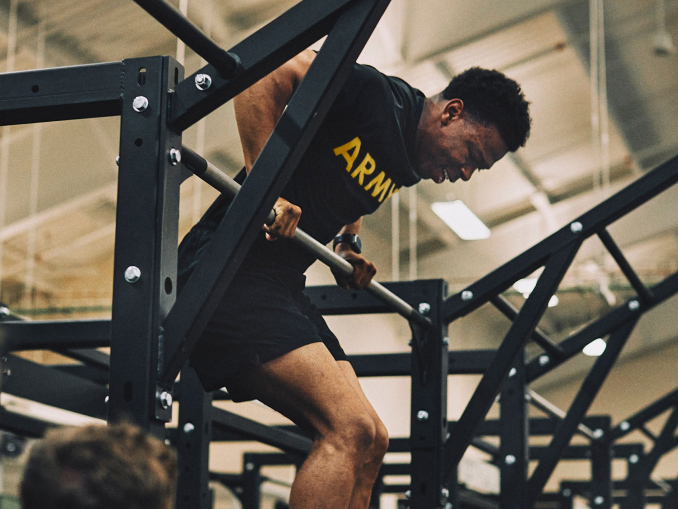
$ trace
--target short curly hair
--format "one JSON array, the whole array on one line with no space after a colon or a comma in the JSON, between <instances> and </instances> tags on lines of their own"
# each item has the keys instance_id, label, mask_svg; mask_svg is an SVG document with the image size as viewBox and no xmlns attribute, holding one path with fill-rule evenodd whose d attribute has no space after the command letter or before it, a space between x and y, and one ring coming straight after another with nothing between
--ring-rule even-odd
<instances>
[{"instance_id":1,"label":"short curly hair","mask_svg":"<svg viewBox=\"0 0 678 509\"><path fill-rule=\"evenodd\" d=\"M36 442L31 450L20 488L22 507L26 509L166 509L173 506L177 475L176 453L166 444L128 422L108 426L91 425L50 430L43 439Z\"/></svg>"},{"instance_id":2,"label":"short curly hair","mask_svg":"<svg viewBox=\"0 0 678 509\"><path fill-rule=\"evenodd\" d=\"M483 124L492 124L496 125L502 138L511 152L516 151L519 147L524 146L529 136L531 121L529 113L529 105L519 84L499 71L473 67L454 77L442 94L444 99L461 99L464 103L465 110L475 120Z\"/></svg>"}]
</instances>

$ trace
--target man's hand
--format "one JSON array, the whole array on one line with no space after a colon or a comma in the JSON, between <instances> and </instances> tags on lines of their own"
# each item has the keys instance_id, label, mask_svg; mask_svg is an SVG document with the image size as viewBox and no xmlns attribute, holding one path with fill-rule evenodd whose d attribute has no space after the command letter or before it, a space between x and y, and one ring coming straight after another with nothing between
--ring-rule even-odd
<instances>
[{"instance_id":1,"label":"man's hand","mask_svg":"<svg viewBox=\"0 0 678 509\"><path fill-rule=\"evenodd\" d=\"M363 289L369 285L376 272L376 268L374 264L359 254L348 248L343 250L339 244L335 252L350 263L354 268L353 274L348 278L334 272L333 274L338 285L345 289Z\"/></svg>"},{"instance_id":2,"label":"man's hand","mask_svg":"<svg viewBox=\"0 0 678 509\"><path fill-rule=\"evenodd\" d=\"M273 223L269 225L264 225L262 228L266 235L267 240L272 241L282 238L290 239L294 236L301 214L301 208L282 198L278 198L273 208L275 212L275 219Z\"/></svg>"}]
</instances>

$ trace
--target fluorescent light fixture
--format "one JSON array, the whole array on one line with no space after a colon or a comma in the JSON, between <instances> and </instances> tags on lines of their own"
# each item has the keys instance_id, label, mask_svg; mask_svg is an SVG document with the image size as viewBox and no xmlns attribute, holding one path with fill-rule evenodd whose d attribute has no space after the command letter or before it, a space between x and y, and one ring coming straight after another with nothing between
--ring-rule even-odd
<instances>
[{"instance_id":1,"label":"fluorescent light fixture","mask_svg":"<svg viewBox=\"0 0 678 509\"><path fill-rule=\"evenodd\" d=\"M448 202L436 202L431 205L433 210L462 240L472 240L485 239L490 236L490 229L460 200Z\"/></svg>"},{"instance_id":2,"label":"fluorescent light fixture","mask_svg":"<svg viewBox=\"0 0 678 509\"><path fill-rule=\"evenodd\" d=\"M606 348L606 342L601 338L597 338L586 346L583 350L583 353L588 356L596 357L602 355Z\"/></svg>"}]
</instances>

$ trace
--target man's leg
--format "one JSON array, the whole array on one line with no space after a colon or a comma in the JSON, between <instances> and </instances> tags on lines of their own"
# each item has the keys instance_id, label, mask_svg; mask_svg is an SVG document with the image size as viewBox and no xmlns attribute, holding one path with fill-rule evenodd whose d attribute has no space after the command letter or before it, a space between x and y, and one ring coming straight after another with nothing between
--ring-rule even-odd
<instances>
[{"instance_id":1,"label":"man's leg","mask_svg":"<svg viewBox=\"0 0 678 509\"><path fill-rule=\"evenodd\" d=\"M375 424L376 430L376 434L375 439L367 460L362 466L360 470L349 507L351 509L366 509L369 505L373 486L377 478L384 456L387 451L389 442L387 430L369 401L362 390L358 379L350 363L346 361L339 361L338 365L355 391L358 395L370 416Z\"/></svg>"},{"instance_id":2,"label":"man's leg","mask_svg":"<svg viewBox=\"0 0 678 509\"><path fill-rule=\"evenodd\" d=\"M323 343L312 343L267 363L247 378L246 382L253 396L265 404L278 411L302 427L314 430L315 438L312 449L294 481L290 498L290 509L348 509L357 481L375 448L374 443L377 432L374 418L367 409L363 400Z\"/></svg>"}]
</instances>

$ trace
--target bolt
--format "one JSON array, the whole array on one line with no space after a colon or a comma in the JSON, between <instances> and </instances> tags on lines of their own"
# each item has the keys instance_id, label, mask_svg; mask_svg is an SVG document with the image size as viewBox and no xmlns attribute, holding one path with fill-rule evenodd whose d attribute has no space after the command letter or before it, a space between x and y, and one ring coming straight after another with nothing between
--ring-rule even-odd
<instances>
[{"instance_id":1,"label":"bolt","mask_svg":"<svg viewBox=\"0 0 678 509\"><path fill-rule=\"evenodd\" d=\"M515 376L517 372L516 368L511 368L510 373L509 371L508 377L510 378Z\"/></svg>"},{"instance_id":2,"label":"bolt","mask_svg":"<svg viewBox=\"0 0 678 509\"><path fill-rule=\"evenodd\" d=\"M453 504L449 502L445 504L444 509L453 509Z\"/></svg>"},{"instance_id":3,"label":"bolt","mask_svg":"<svg viewBox=\"0 0 678 509\"><path fill-rule=\"evenodd\" d=\"M418 309L419 313L424 314L424 315L429 313L431 309L431 308L430 304L426 302L423 302L419 304Z\"/></svg>"},{"instance_id":4,"label":"bolt","mask_svg":"<svg viewBox=\"0 0 678 509\"><path fill-rule=\"evenodd\" d=\"M443 340L443 344L446 346L448 346L450 341L448 337L444 337Z\"/></svg>"},{"instance_id":5,"label":"bolt","mask_svg":"<svg viewBox=\"0 0 678 509\"><path fill-rule=\"evenodd\" d=\"M177 149L172 147L169 151L169 159L172 165L175 166L179 163L181 162L181 152Z\"/></svg>"},{"instance_id":6,"label":"bolt","mask_svg":"<svg viewBox=\"0 0 678 509\"><path fill-rule=\"evenodd\" d=\"M598 428L599 429L594 430L593 434L594 438L598 439L603 437L604 436L604 432L602 429Z\"/></svg>"},{"instance_id":7,"label":"bolt","mask_svg":"<svg viewBox=\"0 0 678 509\"><path fill-rule=\"evenodd\" d=\"M619 426L622 431L628 431L630 428L630 423L627 421L622 421Z\"/></svg>"},{"instance_id":8,"label":"bolt","mask_svg":"<svg viewBox=\"0 0 678 509\"><path fill-rule=\"evenodd\" d=\"M8 307L4 306L0 306L0 315L4 316L8 316L10 315L10 311Z\"/></svg>"},{"instance_id":9,"label":"bolt","mask_svg":"<svg viewBox=\"0 0 678 509\"><path fill-rule=\"evenodd\" d=\"M505 464L510 466L511 465L515 464L516 460L516 457L513 455L507 455L505 458Z\"/></svg>"},{"instance_id":10,"label":"bolt","mask_svg":"<svg viewBox=\"0 0 678 509\"><path fill-rule=\"evenodd\" d=\"M139 280L141 276L141 272L139 268L135 266L129 266L125 271L124 276L126 281L131 284L135 283Z\"/></svg>"},{"instance_id":11,"label":"bolt","mask_svg":"<svg viewBox=\"0 0 678 509\"><path fill-rule=\"evenodd\" d=\"M105 398L105 403L108 404L109 400L109 396L107 395Z\"/></svg>"},{"instance_id":12,"label":"bolt","mask_svg":"<svg viewBox=\"0 0 678 509\"><path fill-rule=\"evenodd\" d=\"M596 496L594 499L594 504L597 505L602 505L604 501L604 497L600 496Z\"/></svg>"},{"instance_id":13,"label":"bolt","mask_svg":"<svg viewBox=\"0 0 678 509\"><path fill-rule=\"evenodd\" d=\"M532 399L530 394L529 393L525 393L524 396L525 401L528 402L532 400L530 399Z\"/></svg>"},{"instance_id":14,"label":"bolt","mask_svg":"<svg viewBox=\"0 0 678 509\"><path fill-rule=\"evenodd\" d=\"M424 410L420 410L417 414L417 420L423 422L428 420L429 418L429 414L428 412Z\"/></svg>"},{"instance_id":15,"label":"bolt","mask_svg":"<svg viewBox=\"0 0 678 509\"><path fill-rule=\"evenodd\" d=\"M547 355L541 355L539 358L539 365L541 366L545 366L549 364L550 362L550 357Z\"/></svg>"},{"instance_id":16,"label":"bolt","mask_svg":"<svg viewBox=\"0 0 678 509\"><path fill-rule=\"evenodd\" d=\"M187 422L183 427L183 429L184 433L188 434L193 432L195 430L195 426L190 422Z\"/></svg>"},{"instance_id":17,"label":"bolt","mask_svg":"<svg viewBox=\"0 0 678 509\"><path fill-rule=\"evenodd\" d=\"M449 497L449 490L446 488L442 488L441 491L441 502L444 503L446 502Z\"/></svg>"},{"instance_id":18,"label":"bolt","mask_svg":"<svg viewBox=\"0 0 678 509\"><path fill-rule=\"evenodd\" d=\"M212 83L211 77L207 74L197 74L195 78L195 84L198 89L204 91L210 88Z\"/></svg>"},{"instance_id":19,"label":"bolt","mask_svg":"<svg viewBox=\"0 0 678 509\"><path fill-rule=\"evenodd\" d=\"M640 306L640 305L639 301L635 300L633 300L629 302L628 305L629 310L634 311L638 310Z\"/></svg>"},{"instance_id":20,"label":"bolt","mask_svg":"<svg viewBox=\"0 0 678 509\"><path fill-rule=\"evenodd\" d=\"M251 462L247 462L245 465L245 469L248 471L253 471L255 468L255 464Z\"/></svg>"},{"instance_id":21,"label":"bolt","mask_svg":"<svg viewBox=\"0 0 678 509\"><path fill-rule=\"evenodd\" d=\"M149 102L147 98L143 96L137 96L133 101L133 107L134 111L138 112L142 112L146 110L149 106Z\"/></svg>"},{"instance_id":22,"label":"bolt","mask_svg":"<svg viewBox=\"0 0 678 509\"><path fill-rule=\"evenodd\" d=\"M173 402L173 400L172 396L169 392L165 391L163 391L159 396L159 398L160 404L163 409L167 409L171 407Z\"/></svg>"},{"instance_id":23,"label":"bolt","mask_svg":"<svg viewBox=\"0 0 678 509\"><path fill-rule=\"evenodd\" d=\"M119 166L120 164L120 156L116 156L116 165Z\"/></svg>"},{"instance_id":24,"label":"bolt","mask_svg":"<svg viewBox=\"0 0 678 509\"><path fill-rule=\"evenodd\" d=\"M571 489L567 488L566 488L562 490L562 495L565 497L569 497L573 494L572 493Z\"/></svg>"},{"instance_id":25,"label":"bolt","mask_svg":"<svg viewBox=\"0 0 678 509\"><path fill-rule=\"evenodd\" d=\"M633 454L629 456L629 463L634 464L638 463L639 459L639 457L637 454Z\"/></svg>"},{"instance_id":26,"label":"bolt","mask_svg":"<svg viewBox=\"0 0 678 509\"><path fill-rule=\"evenodd\" d=\"M570 228L571 232L576 234L581 232L583 230L583 226L581 222L577 221L574 222L570 224Z\"/></svg>"},{"instance_id":27,"label":"bolt","mask_svg":"<svg viewBox=\"0 0 678 509\"><path fill-rule=\"evenodd\" d=\"M404 494L407 499L411 499L411 490L406 490Z\"/></svg>"},{"instance_id":28,"label":"bolt","mask_svg":"<svg viewBox=\"0 0 678 509\"><path fill-rule=\"evenodd\" d=\"M462 301L467 302L473 299L474 296L472 291L466 290L464 291L462 291L461 296Z\"/></svg>"}]
</instances>

